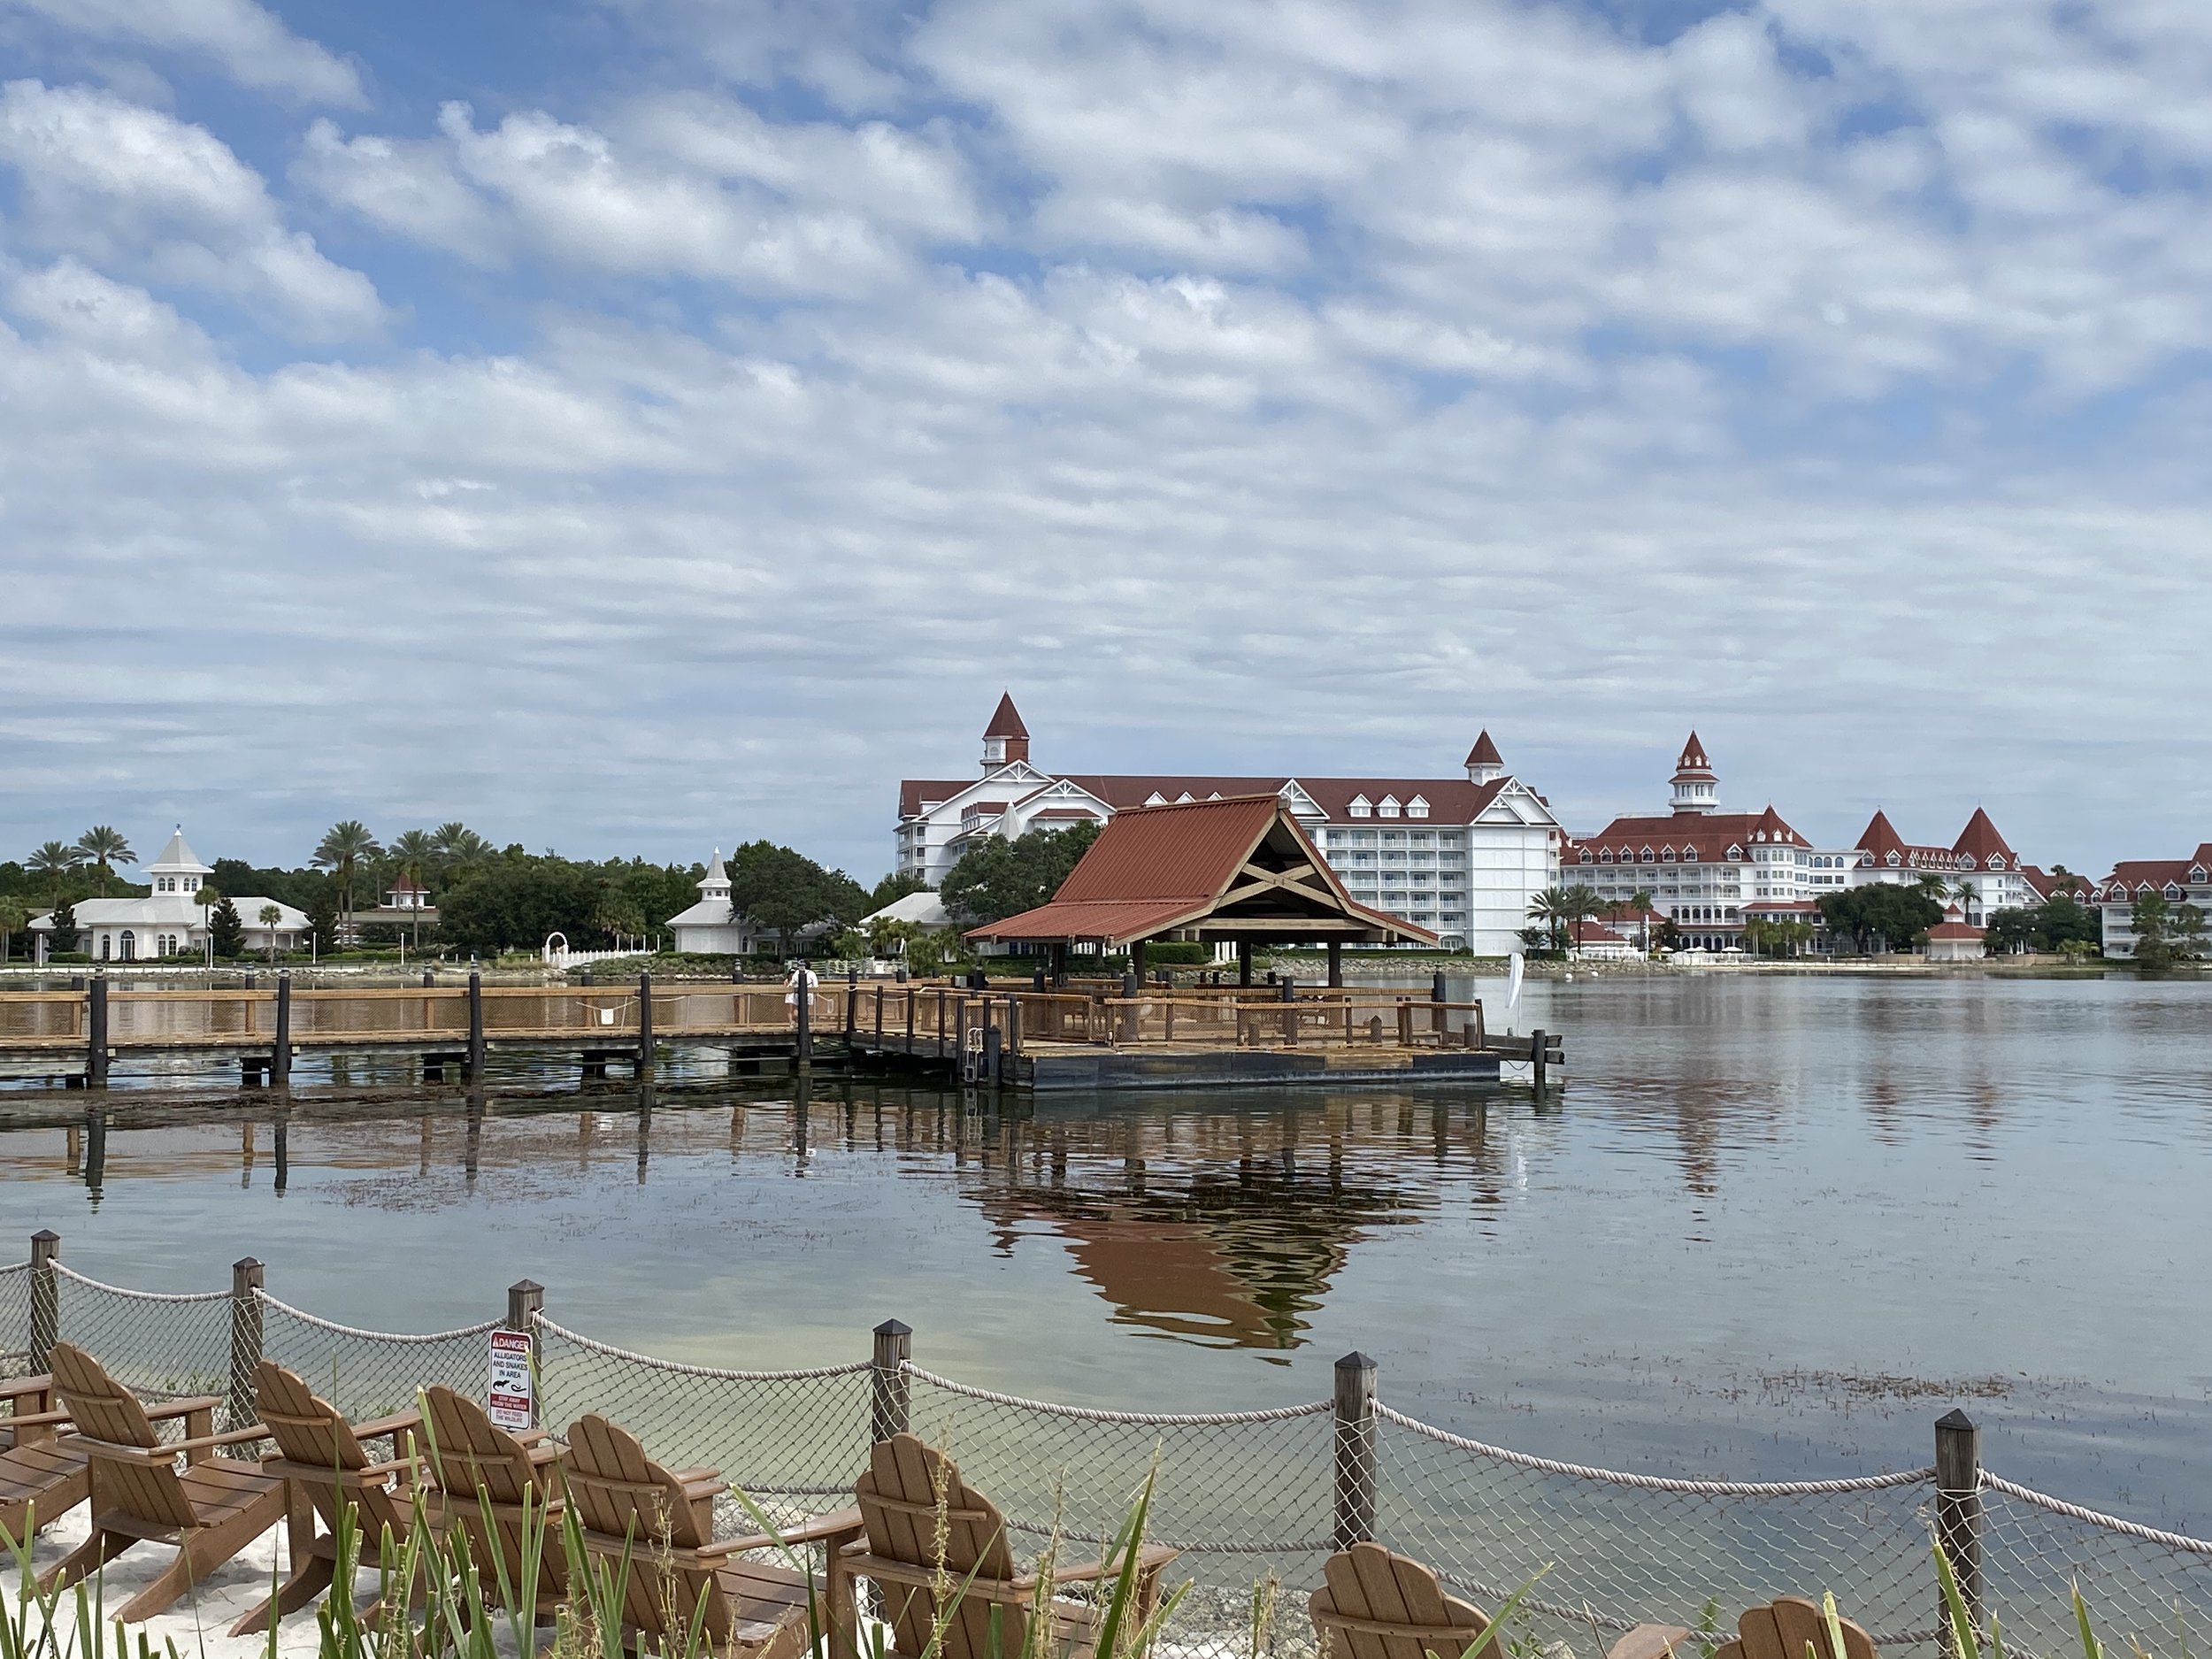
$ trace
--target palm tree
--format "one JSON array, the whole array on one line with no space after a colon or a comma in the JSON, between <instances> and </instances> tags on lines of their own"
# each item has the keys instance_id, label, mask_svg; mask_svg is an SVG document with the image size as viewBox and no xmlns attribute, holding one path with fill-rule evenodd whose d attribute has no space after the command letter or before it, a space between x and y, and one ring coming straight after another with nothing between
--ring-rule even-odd
<instances>
[{"instance_id":1,"label":"palm tree","mask_svg":"<svg viewBox=\"0 0 2212 1659\"><path fill-rule=\"evenodd\" d=\"M28 912L23 905L12 900L0 899L0 962L8 961L11 935L25 926L28 919Z\"/></svg>"},{"instance_id":2,"label":"palm tree","mask_svg":"<svg viewBox=\"0 0 2212 1659\"><path fill-rule=\"evenodd\" d=\"M46 875L50 879L51 903L58 909L61 900L61 887L65 877L77 870L83 863L84 856L81 849L58 841L49 841L39 847L29 856L27 866L32 873Z\"/></svg>"},{"instance_id":3,"label":"palm tree","mask_svg":"<svg viewBox=\"0 0 2212 1659\"><path fill-rule=\"evenodd\" d=\"M419 829L411 829L396 836L387 850L396 862L397 872L419 885L425 882L426 872L438 855L438 847L432 833Z\"/></svg>"},{"instance_id":4,"label":"palm tree","mask_svg":"<svg viewBox=\"0 0 2212 1659\"><path fill-rule=\"evenodd\" d=\"M1628 902L1631 908L1639 912L1640 936L1642 953L1647 957L1650 950L1648 915L1654 910L1655 895L1651 889L1640 888L1631 894Z\"/></svg>"},{"instance_id":5,"label":"palm tree","mask_svg":"<svg viewBox=\"0 0 2212 1659\"><path fill-rule=\"evenodd\" d=\"M111 826L102 825L88 829L76 843L77 849L84 857L95 863L98 871L101 896L105 897L112 864L137 863L136 856L123 835Z\"/></svg>"},{"instance_id":6,"label":"palm tree","mask_svg":"<svg viewBox=\"0 0 2212 1659\"><path fill-rule=\"evenodd\" d=\"M1546 926L1555 948L1564 951L1572 924L1597 914L1601 907L1595 890L1586 887L1554 887L1540 890L1532 897L1527 914Z\"/></svg>"},{"instance_id":7,"label":"palm tree","mask_svg":"<svg viewBox=\"0 0 2212 1659\"><path fill-rule=\"evenodd\" d=\"M273 902L261 906L257 913L258 919L265 927L265 945L267 960L273 964L275 950L275 929L283 918L281 910Z\"/></svg>"},{"instance_id":8,"label":"palm tree","mask_svg":"<svg viewBox=\"0 0 2212 1659\"><path fill-rule=\"evenodd\" d=\"M439 826L430 838L435 853L449 867L464 868L481 861L491 851L490 845L484 838L458 821L451 821Z\"/></svg>"},{"instance_id":9,"label":"palm tree","mask_svg":"<svg viewBox=\"0 0 2212 1659\"><path fill-rule=\"evenodd\" d=\"M360 862L379 856L383 849L371 833L358 820L342 820L326 833L310 861L314 867L331 872L339 885L342 911L349 913L353 909L353 886Z\"/></svg>"},{"instance_id":10,"label":"palm tree","mask_svg":"<svg viewBox=\"0 0 2212 1659\"><path fill-rule=\"evenodd\" d=\"M1960 902L1962 918L1970 925L1972 921L1972 907L1979 899L1978 888L1969 878L1961 875L1949 887L1949 894Z\"/></svg>"}]
</instances>

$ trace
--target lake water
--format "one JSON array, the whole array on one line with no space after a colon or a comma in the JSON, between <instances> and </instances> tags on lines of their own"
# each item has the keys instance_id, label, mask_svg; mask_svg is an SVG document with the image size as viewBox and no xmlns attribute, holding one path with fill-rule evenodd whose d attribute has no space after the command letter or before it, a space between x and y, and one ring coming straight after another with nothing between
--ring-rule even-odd
<instances>
[{"instance_id":1,"label":"lake water","mask_svg":"<svg viewBox=\"0 0 2212 1659\"><path fill-rule=\"evenodd\" d=\"M511 1280L536 1278L560 1322L625 1346L707 1363L778 1367L862 1359L878 1319L906 1320L919 1363L989 1387L1090 1404L1211 1410L1325 1397L1336 1356L1356 1347L1377 1358L1386 1400L1462 1432L1553 1455L1638 1470L1757 1478L1870 1472L1928 1463L1933 1418L1962 1403L1985 1425L1985 1462L2005 1475L2168 1528L2211 1527L2212 986L2105 979L1802 978L1724 973L1532 983L1509 1023L1566 1033L1570 1083L1540 1105L1524 1088L1054 1097L999 1115L933 1091L818 1081L802 1112L786 1084L664 1086L648 1113L620 1087L539 1099L296 1106L279 1148L266 1109L175 1106L153 1091L116 1091L99 1147L62 1127L86 1097L0 1095L0 1232L56 1228L76 1270L147 1289L219 1288L241 1255L265 1259L273 1295L352 1324L426 1331L494 1316ZM1501 986L1471 988L1506 1026Z\"/></svg>"}]
</instances>

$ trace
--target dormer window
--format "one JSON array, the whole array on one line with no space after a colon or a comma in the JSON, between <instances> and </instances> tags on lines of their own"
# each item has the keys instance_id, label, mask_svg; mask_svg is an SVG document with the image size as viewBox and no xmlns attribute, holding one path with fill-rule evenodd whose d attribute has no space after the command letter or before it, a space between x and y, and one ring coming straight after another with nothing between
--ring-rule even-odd
<instances>
[{"instance_id":1,"label":"dormer window","mask_svg":"<svg viewBox=\"0 0 2212 1659\"><path fill-rule=\"evenodd\" d=\"M1647 846L1640 850L1640 862L1647 864L1656 863L1655 855L1653 849Z\"/></svg>"},{"instance_id":2,"label":"dormer window","mask_svg":"<svg viewBox=\"0 0 2212 1659\"><path fill-rule=\"evenodd\" d=\"M1732 845L1726 849L1725 857L1726 861L1732 863L1741 863L1744 859L1744 851L1740 846Z\"/></svg>"},{"instance_id":3,"label":"dormer window","mask_svg":"<svg viewBox=\"0 0 2212 1659\"><path fill-rule=\"evenodd\" d=\"M2189 874L2190 882L2193 885L2205 885L2208 879L2206 871L2202 865L2192 866Z\"/></svg>"},{"instance_id":4,"label":"dormer window","mask_svg":"<svg viewBox=\"0 0 2212 1659\"><path fill-rule=\"evenodd\" d=\"M2171 901L2178 901L2185 896L2183 889L2177 884L2170 881L2163 891L2163 896Z\"/></svg>"},{"instance_id":5,"label":"dormer window","mask_svg":"<svg viewBox=\"0 0 2212 1659\"><path fill-rule=\"evenodd\" d=\"M1991 855L1987 861L1987 868L1993 871L2002 871L2005 867L2005 863L2001 855Z\"/></svg>"},{"instance_id":6,"label":"dormer window","mask_svg":"<svg viewBox=\"0 0 2212 1659\"><path fill-rule=\"evenodd\" d=\"M1682 861L1686 863L1698 863L1699 854L1697 849L1694 845L1684 849L1681 854Z\"/></svg>"},{"instance_id":7,"label":"dormer window","mask_svg":"<svg viewBox=\"0 0 2212 1659\"><path fill-rule=\"evenodd\" d=\"M1886 855L1886 864L1892 867L1898 867L1901 862L1900 854L1893 850Z\"/></svg>"},{"instance_id":8,"label":"dormer window","mask_svg":"<svg viewBox=\"0 0 2212 1659\"><path fill-rule=\"evenodd\" d=\"M1354 796L1348 806L1348 815L1356 818L1365 818L1372 816L1372 805L1363 795Z\"/></svg>"},{"instance_id":9,"label":"dormer window","mask_svg":"<svg viewBox=\"0 0 2212 1659\"><path fill-rule=\"evenodd\" d=\"M1594 856L1590 850L1586 848L1579 852L1578 862L1583 864L1590 864L1595 862Z\"/></svg>"},{"instance_id":10,"label":"dormer window","mask_svg":"<svg viewBox=\"0 0 2212 1659\"><path fill-rule=\"evenodd\" d=\"M1430 806L1424 797L1417 795L1407 803L1406 815L1411 818L1427 818L1430 814Z\"/></svg>"},{"instance_id":11,"label":"dormer window","mask_svg":"<svg viewBox=\"0 0 2212 1659\"><path fill-rule=\"evenodd\" d=\"M1601 849L1598 855L1597 862L1603 864L1609 864L1614 862L1612 850L1609 849Z\"/></svg>"},{"instance_id":12,"label":"dormer window","mask_svg":"<svg viewBox=\"0 0 2212 1659\"><path fill-rule=\"evenodd\" d=\"M1386 818L1395 818L1401 815L1401 804L1394 795L1386 795L1379 804L1379 816Z\"/></svg>"},{"instance_id":13,"label":"dormer window","mask_svg":"<svg viewBox=\"0 0 2212 1659\"><path fill-rule=\"evenodd\" d=\"M1144 804L1148 807L1163 805L1167 803L1167 798L1163 792L1156 790L1147 797Z\"/></svg>"},{"instance_id":14,"label":"dormer window","mask_svg":"<svg viewBox=\"0 0 2212 1659\"><path fill-rule=\"evenodd\" d=\"M1661 849L1660 862L1670 864L1676 862L1676 855L1675 850L1671 845Z\"/></svg>"},{"instance_id":15,"label":"dormer window","mask_svg":"<svg viewBox=\"0 0 2212 1659\"><path fill-rule=\"evenodd\" d=\"M1194 798L1191 792L1185 790L1177 798L1177 803L1194 803Z\"/></svg>"}]
</instances>

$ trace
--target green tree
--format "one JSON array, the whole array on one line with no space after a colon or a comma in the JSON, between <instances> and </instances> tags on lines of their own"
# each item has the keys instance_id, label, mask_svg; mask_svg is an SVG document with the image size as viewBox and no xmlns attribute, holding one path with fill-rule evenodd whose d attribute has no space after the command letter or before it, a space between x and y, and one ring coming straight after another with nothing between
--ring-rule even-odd
<instances>
[{"instance_id":1,"label":"green tree","mask_svg":"<svg viewBox=\"0 0 2212 1659\"><path fill-rule=\"evenodd\" d=\"M487 840L458 820L441 825L432 834L432 841L437 859L449 870L465 870L479 866L493 855L494 849Z\"/></svg>"},{"instance_id":2,"label":"green tree","mask_svg":"<svg viewBox=\"0 0 2212 1659\"><path fill-rule=\"evenodd\" d=\"M490 955L503 949L538 949L549 934L558 932L579 948L596 943L602 936L598 920L603 892L603 881L595 870L564 860L518 856L497 857L459 879L442 900L440 927L445 939L460 949Z\"/></svg>"},{"instance_id":3,"label":"green tree","mask_svg":"<svg viewBox=\"0 0 2212 1659\"><path fill-rule=\"evenodd\" d=\"M230 898L226 896L219 899L209 918L209 927L213 954L219 958L234 959L243 955L245 949L245 931L242 920Z\"/></svg>"},{"instance_id":4,"label":"green tree","mask_svg":"<svg viewBox=\"0 0 2212 1659\"><path fill-rule=\"evenodd\" d=\"M355 908L355 884L361 864L381 855L382 849L373 835L358 820L343 820L332 826L320 841L310 862L317 868L331 872L338 884L341 910L350 913Z\"/></svg>"},{"instance_id":5,"label":"green tree","mask_svg":"<svg viewBox=\"0 0 2212 1659\"><path fill-rule=\"evenodd\" d=\"M2167 901L2156 893L2145 893L2136 898L2131 907L2131 928L2134 937L2133 960L2140 966L2154 969L2166 967L2175 957L2167 936L2171 910Z\"/></svg>"},{"instance_id":6,"label":"green tree","mask_svg":"<svg viewBox=\"0 0 2212 1659\"><path fill-rule=\"evenodd\" d=\"M1586 886L1554 886L1540 890L1532 897L1528 910L1529 918L1543 925L1552 949L1564 952L1576 922L1598 915L1602 908L1595 890Z\"/></svg>"},{"instance_id":7,"label":"green tree","mask_svg":"<svg viewBox=\"0 0 2212 1659\"><path fill-rule=\"evenodd\" d=\"M1928 879L1924 878L1909 887L1882 883L1819 896L1818 906L1832 933L1848 937L1860 951L1906 948L1942 919L1943 910L1928 890Z\"/></svg>"},{"instance_id":8,"label":"green tree","mask_svg":"<svg viewBox=\"0 0 2212 1659\"><path fill-rule=\"evenodd\" d=\"M2033 913L2037 918L2039 941L2042 949L2063 953L2070 942L2093 949L2101 945L2102 931L2101 913L2082 902L2073 893L2057 892Z\"/></svg>"},{"instance_id":9,"label":"green tree","mask_svg":"<svg viewBox=\"0 0 2212 1659\"><path fill-rule=\"evenodd\" d=\"M1655 896L1651 889L1639 888L1630 895L1627 902L1630 910L1639 913L1640 946L1643 953L1647 956L1651 949L1649 914L1655 910Z\"/></svg>"},{"instance_id":10,"label":"green tree","mask_svg":"<svg viewBox=\"0 0 2212 1659\"><path fill-rule=\"evenodd\" d=\"M841 870L829 870L794 849L763 840L741 844L726 862L726 872L731 880L733 910L788 945L802 931L819 924L843 925L856 922L867 910L868 892Z\"/></svg>"},{"instance_id":11,"label":"green tree","mask_svg":"<svg viewBox=\"0 0 2212 1659\"><path fill-rule=\"evenodd\" d=\"M0 898L0 962L8 961L11 954L12 936L27 926L29 917L27 908L14 899Z\"/></svg>"},{"instance_id":12,"label":"green tree","mask_svg":"<svg viewBox=\"0 0 2212 1659\"><path fill-rule=\"evenodd\" d=\"M1990 954L2016 954L2039 948L2043 941L2038 910L2016 908L2003 908L1987 916L1985 934L1985 949Z\"/></svg>"},{"instance_id":13,"label":"green tree","mask_svg":"<svg viewBox=\"0 0 2212 1659\"><path fill-rule=\"evenodd\" d=\"M50 949L56 953L73 952L77 949L80 941L73 904L65 902L57 907L52 917L53 926L50 940Z\"/></svg>"},{"instance_id":14,"label":"green tree","mask_svg":"<svg viewBox=\"0 0 2212 1659\"><path fill-rule=\"evenodd\" d=\"M1049 902L1085 853L1095 842L1101 826L1087 821L1063 830L1035 832L1010 840L996 836L987 837L964 855L947 873L940 889L949 911L970 927L995 922Z\"/></svg>"},{"instance_id":15,"label":"green tree","mask_svg":"<svg viewBox=\"0 0 2212 1659\"><path fill-rule=\"evenodd\" d=\"M84 863L84 855L80 848L58 841L44 842L30 855L27 864L30 872L48 877L50 887L50 903L58 908L62 902L62 883Z\"/></svg>"},{"instance_id":16,"label":"green tree","mask_svg":"<svg viewBox=\"0 0 2212 1659\"><path fill-rule=\"evenodd\" d=\"M265 949L267 959L273 964L275 956L275 930L282 919L282 910L273 902L265 903L258 909L257 918L265 930Z\"/></svg>"},{"instance_id":17,"label":"green tree","mask_svg":"<svg viewBox=\"0 0 2212 1659\"><path fill-rule=\"evenodd\" d=\"M927 890L928 884L921 876L910 872L892 872L882 877L872 890L869 896L869 914L880 910L899 899L917 892Z\"/></svg>"},{"instance_id":18,"label":"green tree","mask_svg":"<svg viewBox=\"0 0 2212 1659\"><path fill-rule=\"evenodd\" d=\"M121 833L108 825L94 826L80 837L76 848L85 859L94 864L98 875L100 895L105 897L113 865L136 863L136 856Z\"/></svg>"}]
</instances>

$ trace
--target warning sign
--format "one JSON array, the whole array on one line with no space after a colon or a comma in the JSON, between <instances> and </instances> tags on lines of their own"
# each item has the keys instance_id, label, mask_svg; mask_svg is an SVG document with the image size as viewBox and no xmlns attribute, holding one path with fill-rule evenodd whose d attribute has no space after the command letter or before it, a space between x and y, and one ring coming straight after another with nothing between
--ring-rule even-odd
<instances>
[{"instance_id":1,"label":"warning sign","mask_svg":"<svg viewBox=\"0 0 2212 1659\"><path fill-rule=\"evenodd\" d=\"M494 1425L511 1432L530 1429L534 1424L534 1382L531 1367L531 1343L527 1333L502 1329L490 1332L487 1396L488 1414Z\"/></svg>"}]
</instances>

